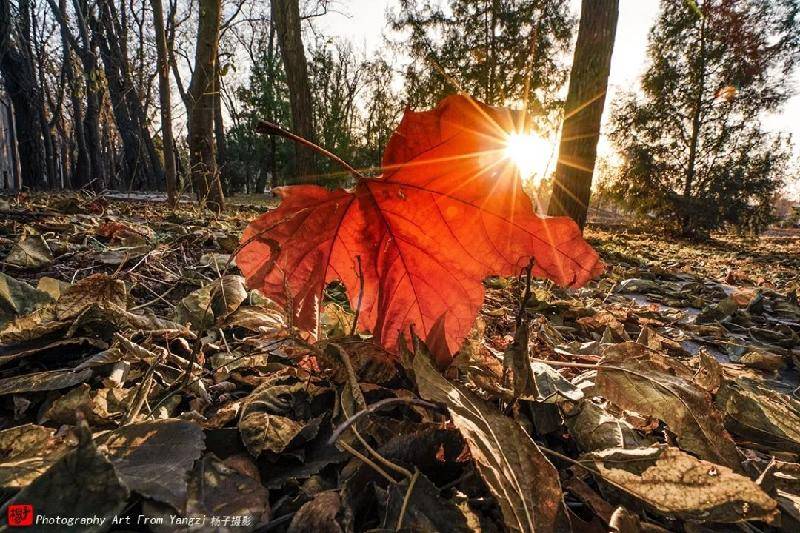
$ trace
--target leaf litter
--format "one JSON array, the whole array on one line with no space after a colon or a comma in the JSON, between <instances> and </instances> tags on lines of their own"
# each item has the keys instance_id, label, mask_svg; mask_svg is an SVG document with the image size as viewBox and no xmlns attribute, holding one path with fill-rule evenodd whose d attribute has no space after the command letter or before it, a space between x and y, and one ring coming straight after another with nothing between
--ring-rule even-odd
<instances>
[{"instance_id":1,"label":"leaf litter","mask_svg":"<svg viewBox=\"0 0 800 533\"><path fill-rule=\"evenodd\" d=\"M139 525L140 530L163 531L702 531L743 526L755 531L795 531L800 521L800 405L797 368L800 352L800 240L796 237L749 239L726 237L704 244L673 242L632 230L590 228L587 236L606 265L605 274L579 289L562 288L548 281L530 280L523 275L485 279L485 299L470 330L447 366L413 335L400 339L401 350L394 353L352 327L359 308L335 282L324 287L318 332L302 327L292 312L244 284L232 259L240 233L262 208L240 205L219 217L189 206L171 210L157 203L121 201L86 195L34 195L14 199L0 226L0 487L5 505L28 502L52 514L163 517L166 525ZM238 526L189 525L192 517L236 516ZM81 526L73 530L109 530L105 527Z\"/></svg>"}]
</instances>

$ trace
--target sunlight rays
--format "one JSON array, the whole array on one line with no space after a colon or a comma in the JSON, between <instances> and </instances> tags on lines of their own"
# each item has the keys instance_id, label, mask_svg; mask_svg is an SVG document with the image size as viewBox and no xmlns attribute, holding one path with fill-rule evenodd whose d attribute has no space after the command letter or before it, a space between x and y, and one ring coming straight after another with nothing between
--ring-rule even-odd
<instances>
[{"instance_id":1,"label":"sunlight rays","mask_svg":"<svg viewBox=\"0 0 800 533\"><path fill-rule=\"evenodd\" d=\"M531 118L525 110L509 111L507 116L495 117L479 102L467 96L471 107L479 117L480 126L463 128L454 135L465 134L485 141L486 145L498 147L452 155L444 155L428 158L424 153L411 160L400 164L355 169L360 173L383 174L369 179L388 179L393 172L449 162L457 165L465 160L481 159L480 171L473 172L459 183L451 193L491 174L500 166L511 165L510 173L515 171L523 183L536 185L548 176L555 166L559 164L585 172L594 171L576 158L560 155L556 142L550 137L543 136L534 129ZM349 174L345 171L335 171L314 176L320 182L344 178ZM605 95L601 92L567 113L566 118L571 117ZM561 138L561 142L578 141L591 136L578 134ZM564 190L573 201L582 203L570 190ZM533 198L536 202L538 211L545 211L538 198ZM493 191L502 183L492 184ZM498 177L506 174L505 170L497 173Z\"/></svg>"}]
</instances>

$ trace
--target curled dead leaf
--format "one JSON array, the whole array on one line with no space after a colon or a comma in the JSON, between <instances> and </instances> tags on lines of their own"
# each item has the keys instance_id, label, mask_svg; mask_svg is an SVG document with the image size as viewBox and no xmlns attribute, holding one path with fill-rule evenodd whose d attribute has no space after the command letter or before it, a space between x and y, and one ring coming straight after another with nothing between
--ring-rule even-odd
<instances>
[{"instance_id":1,"label":"curled dead leaf","mask_svg":"<svg viewBox=\"0 0 800 533\"><path fill-rule=\"evenodd\" d=\"M735 381L728 381L720 389L716 397L717 404L724 413L726 427L734 434L770 451L777 450L800 453L800 402L790 396L762 386L753 380L745 378L741 378Z\"/></svg>"},{"instance_id":2,"label":"curled dead leaf","mask_svg":"<svg viewBox=\"0 0 800 533\"><path fill-rule=\"evenodd\" d=\"M742 472L741 457L732 438L725 429L720 411L716 408L709 393L702 389L692 381L693 373L688 367L636 343L628 342L611 346L606 350L597 370L596 387L597 393L620 407L663 420L678 437L678 442L681 447L704 458L727 466L738 472Z\"/></svg>"},{"instance_id":3,"label":"curled dead leaf","mask_svg":"<svg viewBox=\"0 0 800 533\"><path fill-rule=\"evenodd\" d=\"M777 500L783 512L781 523L782 531L795 531L800 530L800 463L789 463L773 459L758 479L759 486Z\"/></svg>"},{"instance_id":4,"label":"curled dead leaf","mask_svg":"<svg viewBox=\"0 0 800 533\"><path fill-rule=\"evenodd\" d=\"M414 360L414 369L420 394L423 398L446 405L454 423L466 440L481 476L500 505L505 525L510 531L521 532L558 531L569 528L557 470L546 458L536 444L516 421L504 415L461 386L449 382L428 362L426 353L416 353Z\"/></svg>"},{"instance_id":5,"label":"curled dead leaf","mask_svg":"<svg viewBox=\"0 0 800 533\"><path fill-rule=\"evenodd\" d=\"M323 393L324 389L312 384L307 383L291 376L278 375L267 380L254 390L243 402L239 420L239 430L243 441L247 449L254 457L258 457L263 451L278 453L286 452L289 448L309 441L316 436L322 420L322 416L314 416L311 404L314 396Z\"/></svg>"},{"instance_id":6,"label":"curled dead leaf","mask_svg":"<svg viewBox=\"0 0 800 533\"><path fill-rule=\"evenodd\" d=\"M636 449L612 449L591 453L586 456L602 478L635 497L652 510L668 517L690 521L731 523L750 520L761 520L770 521L776 517L777 503L764 492L756 483L724 466L699 459L673 447L652 447Z\"/></svg>"},{"instance_id":7,"label":"curled dead leaf","mask_svg":"<svg viewBox=\"0 0 800 533\"><path fill-rule=\"evenodd\" d=\"M40 306L54 300L49 294L33 287L22 281L17 280L1 272L0 273L0 328L15 318L33 311Z\"/></svg>"},{"instance_id":8,"label":"curled dead leaf","mask_svg":"<svg viewBox=\"0 0 800 533\"><path fill-rule=\"evenodd\" d=\"M244 278L237 275L226 275L194 291L180 301L174 312L174 317L177 322L183 324L190 324L194 330L203 331L222 321L235 312L247 297L247 291L244 286Z\"/></svg>"}]
</instances>

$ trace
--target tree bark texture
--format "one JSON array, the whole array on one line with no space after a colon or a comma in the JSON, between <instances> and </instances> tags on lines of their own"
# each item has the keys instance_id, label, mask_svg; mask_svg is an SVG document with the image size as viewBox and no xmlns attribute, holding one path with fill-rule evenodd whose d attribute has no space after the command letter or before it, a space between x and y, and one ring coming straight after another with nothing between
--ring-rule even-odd
<instances>
[{"instance_id":1,"label":"tree bark texture","mask_svg":"<svg viewBox=\"0 0 800 533\"><path fill-rule=\"evenodd\" d=\"M0 39L2 43L0 50L0 67L6 90L14 107L16 118L16 128L22 187L38 187L46 177L47 170L44 140L42 136L43 112L31 49L30 0L21 0L18 4L18 19L12 20L9 0L0 0L0 15L3 19L0 23Z\"/></svg>"},{"instance_id":2,"label":"tree bark texture","mask_svg":"<svg viewBox=\"0 0 800 533\"><path fill-rule=\"evenodd\" d=\"M221 0L199 0L199 20L195 56L195 63L188 93L188 140L190 159L190 172L195 193L201 202L205 202L211 208L220 212L224 207L224 198L217 169L214 130L214 94L221 20Z\"/></svg>"},{"instance_id":3,"label":"tree bark texture","mask_svg":"<svg viewBox=\"0 0 800 533\"><path fill-rule=\"evenodd\" d=\"M176 206L176 194L177 186L171 108L170 79L169 81L170 68L166 37L164 26L164 18L162 0L151 0L156 37L160 107L165 181L168 205Z\"/></svg>"},{"instance_id":4,"label":"tree bark texture","mask_svg":"<svg viewBox=\"0 0 800 533\"><path fill-rule=\"evenodd\" d=\"M47 0L61 28L62 40L81 60L85 89L84 97L86 103L82 126L76 123L76 129L81 128L89 163L89 172L85 174L80 173L73 177L73 186L80 187L91 185L94 189L100 189L108 185L105 161L102 154L102 141L100 123L100 111L102 107L104 89L97 65L97 37L90 33L86 18L89 9L85 0L73 0L76 17L76 26L78 30L78 38L72 35L66 11L66 3L61 0L57 6L54 0ZM71 98L81 99L77 85L73 89Z\"/></svg>"},{"instance_id":5,"label":"tree bark texture","mask_svg":"<svg viewBox=\"0 0 800 533\"><path fill-rule=\"evenodd\" d=\"M142 186L153 189L161 186L163 182L163 166L157 154L147 125L147 121L139 93L134 86L127 54L127 49L124 45L126 32L123 27L115 7L110 0L100 0L98 3L99 19L93 19L94 32L101 36L99 43L113 108L125 155L125 180L130 184L138 180Z\"/></svg>"},{"instance_id":6,"label":"tree bark texture","mask_svg":"<svg viewBox=\"0 0 800 533\"><path fill-rule=\"evenodd\" d=\"M619 0L582 0L581 15L578 36L571 73L552 195L549 203L548 214L552 216L566 215L574 219L583 230L586 222L602 116L606 95L619 11Z\"/></svg>"},{"instance_id":7,"label":"tree bark texture","mask_svg":"<svg viewBox=\"0 0 800 533\"><path fill-rule=\"evenodd\" d=\"M227 188L229 185L226 173L227 152L225 134L224 121L222 111L221 84L221 68L218 57L216 61L216 65L214 77L214 89L213 93L214 97L214 131L217 167L220 183L223 184L223 192L228 195Z\"/></svg>"},{"instance_id":8,"label":"tree bark texture","mask_svg":"<svg viewBox=\"0 0 800 533\"><path fill-rule=\"evenodd\" d=\"M60 32L63 51L64 68L72 110L76 151L76 159L71 179L73 188L79 188L85 183L91 180L91 165L84 128L81 87L77 78L73 58L73 51L69 41L68 28L60 24ZM59 0L59 8L60 12L66 12L66 0Z\"/></svg>"},{"instance_id":9,"label":"tree bark texture","mask_svg":"<svg viewBox=\"0 0 800 533\"><path fill-rule=\"evenodd\" d=\"M289 92L293 132L313 142L315 140L313 106L304 48L302 40L298 0L272 0L271 9L286 74ZM308 148L295 144L295 181L307 181L315 172L315 154Z\"/></svg>"}]
</instances>

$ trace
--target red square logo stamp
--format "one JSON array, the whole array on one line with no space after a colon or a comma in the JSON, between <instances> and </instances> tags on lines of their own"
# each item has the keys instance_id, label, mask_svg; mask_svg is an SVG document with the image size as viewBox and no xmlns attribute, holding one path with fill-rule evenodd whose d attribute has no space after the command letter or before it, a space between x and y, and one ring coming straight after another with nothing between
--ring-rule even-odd
<instances>
[{"instance_id":1,"label":"red square logo stamp","mask_svg":"<svg viewBox=\"0 0 800 533\"><path fill-rule=\"evenodd\" d=\"M26 504L18 504L14 505L10 505L7 509L7 521L9 526L16 527L25 527L33 525L34 514L33 507L34 506Z\"/></svg>"}]
</instances>

